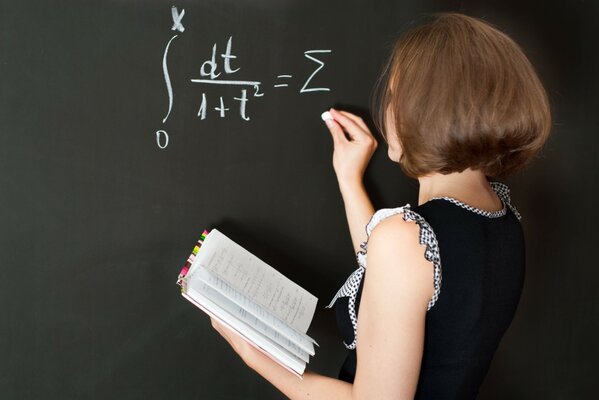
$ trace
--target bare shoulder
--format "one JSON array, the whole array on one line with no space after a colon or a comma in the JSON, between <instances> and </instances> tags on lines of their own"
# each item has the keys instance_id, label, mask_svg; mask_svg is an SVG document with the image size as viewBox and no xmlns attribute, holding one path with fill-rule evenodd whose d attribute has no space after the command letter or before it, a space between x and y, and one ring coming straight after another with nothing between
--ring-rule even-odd
<instances>
[{"instance_id":1,"label":"bare shoulder","mask_svg":"<svg viewBox=\"0 0 599 400\"><path fill-rule=\"evenodd\" d=\"M368 241L367 264L372 273L369 275L380 275L373 270L378 269L382 278L390 279L410 293L416 300L421 301L426 305L434 293L433 279L434 265L425 258L426 245L420 243L420 226L412 220L404 220L402 212L386 218L377 224L372 231Z\"/></svg>"}]
</instances>

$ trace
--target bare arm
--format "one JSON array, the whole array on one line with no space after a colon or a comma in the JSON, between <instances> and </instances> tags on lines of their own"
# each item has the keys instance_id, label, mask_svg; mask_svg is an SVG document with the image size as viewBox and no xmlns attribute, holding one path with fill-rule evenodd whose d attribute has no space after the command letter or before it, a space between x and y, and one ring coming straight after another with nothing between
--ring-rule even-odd
<instances>
[{"instance_id":1,"label":"bare arm","mask_svg":"<svg viewBox=\"0 0 599 400\"><path fill-rule=\"evenodd\" d=\"M360 244L366 240L367 236L365 228L374 213L374 209L362 182L358 182L350 185L340 185L340 188L345 206L345 210L354 251L356 252L361 251Z\"/></svg>"},{"instance_id":2,"label":"bare arm","mask_svg":"<svg viewBox=\"0 0 599 400\"><path fill-rule=\"evenodd\" d=\"M371 157L377 147L377 143L367 126L360 117L348 112L330 109L332 120L325 120L332 136L334 143L333 164L337 177L344 203L347 221L355 253L361 250L360 245L367 238L365 227L374 213L374 209L362 181L363 175Z\"/></svg>"},{"instance_id":3,"label":"bare arm","mask_svg":"<svg viewBox=\"0 0 599 400\"><path fill-rule=\"evenodd\" d=\"M419 244L419 226L414 222L405 220L399 215L390 217L378 224L371 234L368 252L368 265L364 277L364 286L358 318L357 347L357 368L354 384L306 370L302 381L242 339L216 320L212 320L213 325L233 347L247 365L272 384L291 400L335 400L414 399L422 361L427 304L434 292L431 276L433 272L433 264L424 257L425 248Z\"/></svg>"}]
</instances>

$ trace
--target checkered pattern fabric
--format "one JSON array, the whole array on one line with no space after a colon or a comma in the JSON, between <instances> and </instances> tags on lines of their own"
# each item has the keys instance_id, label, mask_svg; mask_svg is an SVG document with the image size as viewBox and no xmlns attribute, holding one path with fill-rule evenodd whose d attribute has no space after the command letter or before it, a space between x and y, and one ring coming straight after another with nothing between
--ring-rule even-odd
<instances>
[{"instance_id":1,"label":"checkered pattern fabric","mask_svg":"<svg viewBox=\"0 0 599 400\"><path fill-rule=\"evenodd\" d=\"M429 200L438 199L442 199L447 200L459 206L486 217L495 218L504 216L507 212L508 206L520 221L521 216L515 207L511 204L510 193L508 186L500 182L493 181L495 182L489 182L492 188L501 200L503 204L503 209L498 211L488 211L476 208L451 197L434 197Z\"/></svg>"},{"instance_id":2,"label":"checkered pattern fabric","mask_svg":"<svg viewBox=\"0 0 599 400\"><path fill-rule=\"evenodd\" d=\"M366 227L367 240L360 244L361 250L357 252L356 256L359 267L350 275L326 308L331 308L339 297L348 297L348 310L354 332L354 340L349 344L343 342L346 348L351 350L356 348L357 332L357 319L355 308L357 294L367 265L366 258L368 239L372 231L377 224L386 218L399 213L403 215L404 221L413 221L418 224L420 229L419 238L420 244L424 244L426 248L424 256L429 261L433 263L434 267L433 277L434 293L427 306L427 311L431 309L437 300L440 292L442 276L440 255L438 243L433 230L424 218L410 209L410 203L400 207L380 209L374 213ZM509 187L501 182L490 182L491 186L501 200L504 206L502 210L492 212L479 209L471 206L451 197L437 197L444 199L478 214L491 218L501 217L506 214L508 206L520 220L521 216L511 203Z\"/></svg>"}]
</instances>

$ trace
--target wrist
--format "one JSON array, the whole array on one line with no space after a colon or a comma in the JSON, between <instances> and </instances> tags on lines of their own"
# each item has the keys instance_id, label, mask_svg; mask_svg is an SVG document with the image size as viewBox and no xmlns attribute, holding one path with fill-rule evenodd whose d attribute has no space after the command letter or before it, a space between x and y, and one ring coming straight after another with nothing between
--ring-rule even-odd
<instances>
[{"instance_id":1,"label":"wrist","mask_svg":"<svg viewBox=\"0 0 599 400\"><path fill-rule=\"evenodd\" d=\"M365 192L365 189L363 181L361 178L354 178L352 179L347 179L339 180L339 188L343 196L353 194L357 192Z\"/></svg>"}]
</instances>

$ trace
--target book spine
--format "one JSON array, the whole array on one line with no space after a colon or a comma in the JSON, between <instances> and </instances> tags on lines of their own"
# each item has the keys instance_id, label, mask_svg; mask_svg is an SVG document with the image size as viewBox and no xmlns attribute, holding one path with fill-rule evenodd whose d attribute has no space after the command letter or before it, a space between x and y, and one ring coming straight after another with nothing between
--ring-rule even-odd
<instances>
[{"instance_id":1,"label":"book spine","mask_svg":"<svg viewBox=\"0 0 599 400\"><path fill-rule=\"evenodd\" d=\"M187 260L183 266L177 279L176 284L180 286L182 294L186 289L186 283L185 278L189 270L205 239L209 232L208 230L204 229L203 233L201 234L200 238L195 245L192 251Z\"/></svg>"}]
</instances>

